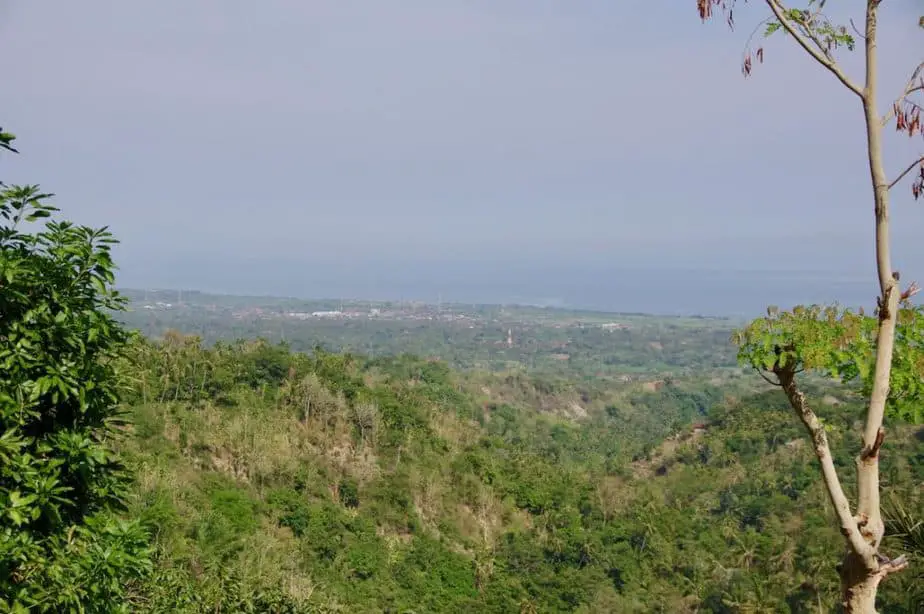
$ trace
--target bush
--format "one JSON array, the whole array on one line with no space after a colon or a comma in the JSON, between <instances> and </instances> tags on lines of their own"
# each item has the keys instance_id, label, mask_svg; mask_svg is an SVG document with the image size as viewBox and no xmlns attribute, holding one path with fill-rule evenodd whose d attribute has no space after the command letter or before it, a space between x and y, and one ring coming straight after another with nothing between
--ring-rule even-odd
<instances>
[{"instance_id":1,"label":"bush","mask_svg":"<svg viewBox=\"0 0 924 614\"><path fill-rule=\"evenodd\" d=\"M339 500L344 506L354 508L359 506L358 486L355 480L348 478L344 478L338 485Z\"/></svg>"}]
</instances>

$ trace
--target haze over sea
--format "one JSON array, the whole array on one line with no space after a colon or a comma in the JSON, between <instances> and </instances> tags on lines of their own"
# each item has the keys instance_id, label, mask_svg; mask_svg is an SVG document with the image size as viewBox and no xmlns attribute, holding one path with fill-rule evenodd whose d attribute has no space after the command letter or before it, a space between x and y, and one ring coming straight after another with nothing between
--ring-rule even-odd
<instances>
[{"instance_id":1,"label":"haze over sea","mask_svg":"<svg viewBox=\"0 0 924 614\"><path fill-rule=\"evenodd\" d=\"M874 277L813 271L748 271L664 268L633 269L602 265L567 265L536 267L499 265L493 270L462 264L437 266L423 263L388 271L342 272L308 268L297 273L285 268L240 266L233 273L220 265L177 276L175 268L169 283L152 287L177 287L229 294L385 300L414 300L423 302L517 304L668 315L689 315L751 317L762 314L770 303L786 308L797 304L832 303L870 308L876 294ZM123 284L137 289L144 286L125 276Z\"/></svg>"},{"instance_id":2,"label":"haze over sea","mask_svg":"<svg viewBox=\"0 0 924 614\"><path fill-rule=\"evenodd\" d=\"M4 181L43 184L70 220L109 227L123 243L116 255L120 285L316 297L412 298L429 301L546 302L625 311L757 315L768 305L833 300L869 304L875 294L868 167L857 101L803 58L799 49L775 41L755 78L742 80L738 64L745 32L730 33L723 23L701 24L692 7L677 9L676 2L645 3L583 2L341 2L162 2L0 3L4 83L15 95L4 101L3 127L16 133L22 154L5 158ZM908 281L924 274L924 245L919 240L924 214L906 189L894 192L894 265ZM920 43L919 0L905 0L883 16L882 56L906 53ZM919 154L917 142L889 138L889 173ZM904 65L885 63L881 77L883 91L896 91L908 80ZM762 16L756 7L736 16L748 31ZM859 74L856 54L845 59L851 74Z\"/></svg>"},{"instance_id":3,"label":"haze over sea","mask_svg":"<svg viewBox=\"0 0 924 614\"><path fill-rule=\"evenodd\" d=\"M792 45L768 41L767 61L752 79L742 80L738 64L746 33L763 17L756 6L735 14L745 31L729 32L724 23L700 24L691 1L681 10L674 0L651 3L491 1L314 2L109 2L0 2L4 86L16 95L4 100L3 127L16 133L21 154L4 159L3 180L13 183L41 182L70 220L110 228L122 242L116 255L122 287L200 289L242 294L493 302L549 303L610 310L754 316L770 305L822 301L870 304L875 294L871 192L859 103ZM914 203L906 186L892 196L893 264L906 281L924 277L924 208ZM882 57L902 57L920 44L919 0L905 0L883 15ZM920 154L919 141L888 138L886 157L891 176ZM884 100L908 81L904 64L885 61L880 77ZM860 75L859 54L843 58L850 74Z\"/></svg>"}]
</instances>

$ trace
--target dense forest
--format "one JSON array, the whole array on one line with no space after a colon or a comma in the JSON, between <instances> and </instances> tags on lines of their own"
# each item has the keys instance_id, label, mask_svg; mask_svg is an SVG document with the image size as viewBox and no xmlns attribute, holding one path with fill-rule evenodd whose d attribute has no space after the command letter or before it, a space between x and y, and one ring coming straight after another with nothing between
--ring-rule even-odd
<instances>
[{"instance_id":1,"label":"dense forest","mask_svg":"<svg viewBox=\"0 0 924 614\"><path fill-rule=\"evenodd\" d=\"M551 406L582 402L578 389L543 390L541 384L482 379L474 392L467 377L439 363L406 356L371 360L319 351L310 356L258 341L203 348L197 340L172 334L162 344L138 344L131 406L135 433L121 445L138 472L130 511L154 534L156 569L131 595L137 608L154 611L427 612L825 612L838 600L834 564L840 536L827 520L826 500L808 447L784 400L775 394L742 391L740 398L710 387L670 384L656 391L628 390L606 398L583 398L589 415L576 421L523 404L491 401L524 386ZM918 509L924 475L924 431L897 427L884 468L884 481L909 509ZM922 575L906 574L883 586L885 612L914 612L921 600ZM835 449L850 435L860 406L847 391L824 407ZM836 462L846 469L853 460L843 451Z\"/></svg>"}]
</instances>

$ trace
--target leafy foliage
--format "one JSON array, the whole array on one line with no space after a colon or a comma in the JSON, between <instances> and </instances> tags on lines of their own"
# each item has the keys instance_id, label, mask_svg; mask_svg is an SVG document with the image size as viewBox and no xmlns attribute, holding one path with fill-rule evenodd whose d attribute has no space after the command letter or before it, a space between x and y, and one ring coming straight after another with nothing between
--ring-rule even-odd
<instances>
[{"instance_id":1,"label":"leafy foliage","mask_svg":"<svg viewBox=\"0 0 924 614\"><path fill-rule=\"evenodd\" d=\"M734 341L739 347L739 361L761 371L772 372L775 366L790 367L796 370L814 371L856 387L865 395L869 395L873 381L878 318L836 307L809 306L786 311L770 308L766 317L757 319L735 334ZM924 422L921 402L924 391L924 307L906 306L899 311L896 330L890 390L887 408L895 417L911 422Z\"/></svg>"},{"instance_id":2,"label":"leafy foliage","mask_svg":"<svg viewBox=\"0 0 924 614\"><path fill-rule=\"evenodd\" d=\"M147 570L145 537L138 524L121 521L113 514L123 502L130 479L110 443L117 425L120 381L116 363L128 335L109 315L122 304L111 287L114 272L109 248L114 241L109 233L53 219L54 209L37 186L10 186L0 191L0 390L0 608L21 611L118 611L125 608L132 582ZM23 230L24 225L44 220L44 226L32 233ZM1 134L0 143L10 150L11 135Z\"/></svg>"},{"instance_id":3,"label":"leafy foliage","mask_svg":"<svg viewBox=\"0 0 924 614\"><path fill-rule=\"evenodd\" d=\"M15 139L15 135L3 131L2 127L0 127L0 148L1 148L14 153L18 153L16 149L12 147L12 143Z\"/></svg>"}]
</instances>

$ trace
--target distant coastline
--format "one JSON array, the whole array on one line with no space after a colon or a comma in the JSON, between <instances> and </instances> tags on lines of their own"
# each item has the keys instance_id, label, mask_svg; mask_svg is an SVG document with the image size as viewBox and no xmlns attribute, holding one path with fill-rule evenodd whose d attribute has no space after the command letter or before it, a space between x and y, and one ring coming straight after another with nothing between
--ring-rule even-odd
<instances>
[{"instance_id":1,"label":"distant coastline","mask_svg":"<svg viewBox=\"0 0 924 614\"><path fill-rule=\"evenodd\" d=\"M830 304L834 302L851 307L872 307L877 290L873 278L818 271L754 271L659 269L624 269L613 267L538 267L531 271L523 266L487 273L477 270L465 271L456 266L444 280L437 272L422 267L417 275L407 269L381 274L375 280L361 274L337 276L304 274L293 276L269 268L262 276L207 274L177 276L175 283L162 283L157 286L233 296L291 297L307 301L337 298L376 301L414 301L427 304L447 304L516 305L614 313L733 318L745 318L762 314L771 303L785 309L797 304ZM140 290L156 288L129 278L119 285Z\"/></svg>"}]
</instances>

